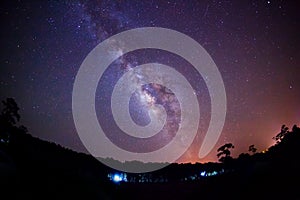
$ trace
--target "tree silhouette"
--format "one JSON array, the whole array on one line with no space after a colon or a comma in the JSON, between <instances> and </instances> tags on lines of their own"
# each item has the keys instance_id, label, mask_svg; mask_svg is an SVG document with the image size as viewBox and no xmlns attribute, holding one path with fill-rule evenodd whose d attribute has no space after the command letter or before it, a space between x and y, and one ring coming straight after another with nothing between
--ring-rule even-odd
<instances>
[{"instance_id":1,"label":"tree silhouette","mask_svg":"<svg viewBox=\"0 0 300 200\"><path fill-rule=\"evenodd\" d=\"M282 125L280 133L278 133L275 137L271 138L275 140L277 144L281 142L284 137L289 133L289 129L286 125Z\"/></svg>"},{"instance_id":2,"label":"tree silhouette","mask_svg":"<svg viewBox=\"0 0 300 200\"><path fill-rule=\"evenodd\" d=\"M295 133L300 131L300 130L299 126L298 128L297 125L294 125L292 129L292 133L293 131Z\"/></svg>"},{"instance_id":3,"label":"tree silhouette","mask_svg":"<svg viewBox=\"0 0 300 200\"><path fill-rule=\"evenodd\" d=\"M20 116L18 112L19 112L19 108L17 104L13 98L7 98L7 99L2 101L2 103L4 106L4 107L1 113L1 117L9 123L13 125L14 125L20 120Z\"/></svg>"},{"instance_id":4,"label":"tree silhouette","mask_svg":"<svg viewBox=\"0 0 300 200\"><path fill-rule=\"evenodd\" d=\"M227 162L227 161L232 159L230 149L233 149L234 147L235 146L231 143L227 143L225 144L218 149L217 152L220 152L217 155L217 156L219 159L219 161L225 163L223 162Z\"/></svg>"},{"instance_id":5,"label":"tree silhouette","mask_svg":"<svg viewBox=\"0 0 300 200\"><path fill-rule=\"evenodd\" d=\"M18 121L19 123L20 117L19 113L19 108L17 104L13 98L7 98L7 99L2 101L2 103L4 107L1 112L0 117L0 140L2 143L6 143L8 142L10 137L10 133L17 127L15 126ZM25 130L24 128L26 127L22 126L21 128Z\"/></svg>"},{"instance_id":6,"label":"tree silhouette","mask_svg":"<svg viewBox=\"0 0 300 200\"><path fill-rule=\"evenodd\" d=\"M258 149L254 147L256 146L252 144L251 146L250 144L248 151L252 153L253 154L255 154L257 150Z\"/></svg>"}]
</instances>

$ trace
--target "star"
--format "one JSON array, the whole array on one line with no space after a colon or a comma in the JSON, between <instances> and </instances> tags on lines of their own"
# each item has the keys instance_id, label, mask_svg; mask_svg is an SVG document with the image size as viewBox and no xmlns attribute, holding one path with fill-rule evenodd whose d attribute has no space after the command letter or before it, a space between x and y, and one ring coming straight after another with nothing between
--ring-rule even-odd
<instances>
[{"instance_id":1,"label":"star","mask_svg":"<svg viewBox=\"0 0 300 200\"><path fill-rule=\"evenodd\" d=\"M299 110L300 98L296 88L300 83L299 58L297 54L299 41L299 15L296 9L299 3L291 1L281 3L270 0L261 2L211 1L150 1L76 1L18 1L14 3L1 2L3 16L0 41L3 47L0 54L0 100L13 96L22 109L22 114L31 135L41 138L45 138L80 152L87 152L78 137L74 124L72 112L72 92L75 78L80 67L87 55L100 43L121 32L140 27L161 27L171 29L187 35L200 44L208 53L216 64L224 81L227 98L227 112L225 126L218 144L232 142L236 147L234 153L239 154L252 143L263 150L270 144L275 130L283 124L294 124L300 122L296 115L286 115L286 111L293 112ZM168 116L165 126L158 137L147 144L128 139L116 124L111 113L111 95L116 82L127 72L142 64L151 63L161 63L175 69L186 78L193 88L199 103L201 118L197 138L187 155L182 155L178 162L198 161L197 152L208 127L211 117L211 98L205 81L211 81L210 77L199 74L190 63L173 53L151 49L138 50L124 54L124 49L111 42L110 56L120 56L105 71L99 81L95 97L95 107L99 124L112 135L112 139L129 147L134 145L137 151L150 151L161 147L175 135L181 121L181 108L177 98L171 89L159 84L153 83L140 86L131 97L129 108L131 117L137 125L144 126L150 123L149 112L154 116L161 117L164 109ZM134 75L132 84L138 85L145 78L138 73ZM216 160L216 146L205 160Z\"/></svg>"}]
</instances>

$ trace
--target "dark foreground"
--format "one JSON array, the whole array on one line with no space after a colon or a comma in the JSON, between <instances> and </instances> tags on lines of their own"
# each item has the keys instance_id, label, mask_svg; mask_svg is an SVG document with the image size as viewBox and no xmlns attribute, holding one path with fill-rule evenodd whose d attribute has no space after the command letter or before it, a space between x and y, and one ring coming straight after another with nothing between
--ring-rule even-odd
<instances>
[{"instance_id":1,"label":"dark foreground","mask_svg":"<svg viewBox=\"0 0 300 200\"><path fill-rule=\"evenodd\" d=\"M0 200L17 199L28 199L32 200L49 199L86 199L90 200L107 199L216 199L282 199L286 200L295 199L300 199L300 128L295 125L290 131L284 124L280 132L274 138L277 143L263 152L255 152L252 144L249 148L251 155L247 153L240 154L238 158L231 158L229 149L234 146L229 142L218 149L221 163L171 164L160 170L148 173L134 174L119 172L106 166L91 156L64 148L54 143L47 142L31 136L26 128L17 124L20 118L18 112L19 108L13 99L9 98L2 102L5 106L0 115ZM130 165L148 165L143 167L160 163L153 163L129 162ZM109 158L104 158L116 162Z\"/></svg>"},{"instance_id":2,"label":"dark foreground","mask_svg":"<svg viewBox=\"0 0 300 200\"><path fill-rule=\"evenodd\" d=\"M269 148L269 152L252 154L241 154L238 158L222 163L190 164L173 164L159 171L145 174L128 174L128 182L123 181L116 183L109 179L108 175L118 172L103 165L93 157L63 148L53 143L42 141L27 134L17 132L13 134L9 143L2 142L0 146L0 199L102 199L218 199L300 199L300 133L298 127L284 137L280 143ZM218 173L208 176L201 176L203 171L217 171Z\"/></svg>"}]
</instances>

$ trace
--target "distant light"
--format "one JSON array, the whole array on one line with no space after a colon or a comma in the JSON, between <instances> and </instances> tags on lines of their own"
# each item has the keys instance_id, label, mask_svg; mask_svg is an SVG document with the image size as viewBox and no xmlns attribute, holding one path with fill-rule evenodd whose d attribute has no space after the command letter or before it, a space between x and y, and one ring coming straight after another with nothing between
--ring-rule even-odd
<instances>
[{"instance_id":1,"label":"distant light","mask_svg":"<svg viewBox=\"0 0 300 200\"><path fill-rule=\"evenodd\" d=\"M208 175L210 176L214 176L218 174L218 172L217 171L213 171L213 172Z\"/></svg>"},{"instance_id":2,"label":"distant light","mask_svg":"<svg viewBox=\"0 0 300 200\"><path fill-rule=\"evenodd\" d=\"M123 180L121 176L117 174L116 173L113 177L113 181L115 182L119 182Z\"/></svg>"},{"instance_id":3,"label":"distant light","mask_svg":"<svg viewBox=\"0 0 300 200\"><path fill-rule=\"evenodd\" d=\"M209 172L206 173L206 171L204 171L200 173L200 176L204 176L202 177L207 176L213 176L218 175L218 172L217 171Z\"/></svg>"}]
</instances>

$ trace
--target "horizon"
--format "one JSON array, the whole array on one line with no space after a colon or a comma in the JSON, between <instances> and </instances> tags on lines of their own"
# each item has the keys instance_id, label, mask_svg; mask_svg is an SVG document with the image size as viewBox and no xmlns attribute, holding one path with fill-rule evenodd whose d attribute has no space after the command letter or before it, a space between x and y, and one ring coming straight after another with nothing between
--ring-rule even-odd
<instances>
[{"instance_id":1,"label":"horizon","mask_svg":"<svg viewBox=\"0 0 300 200\"><path fill-rule=\"evenodd\" d=\"M71 148L66 147L60 144L53 141L44 140L38 137L31 135L30 130L30 129L22 124L22 116L20 116L21 121L18 121L16 125L20 127L20 126L24 126L25 127L27 131L24 133L27 134L31 137L38 140L39 141L45 142L52 145L53 144L59 148L76 153L82 154L96 158L98 161L105 160L111 160L119 162L122 164L127 164L133 162L133 163L137 162L143 164L158 164L161 162L144 162L137 160L129 160L121 161L117 160L112 157L105 157L97 158L92 155L87 151L88 152L83 152L77 151ZM255 144L248 146L253 146L255 149L255 152L250 152L249 148L248 151L236 153L234 155L234 149L232 149L231 156L233 159L237 159L243 154L253 155L256 154L263 154L269 151L269 149L279 144L278 141L275 140L275 136L279 134L277 132L272 139L273 140L273 144L262 150L256 149L256 148ZM202 162L198 161L190 162L177 162L167 163L168 165L171 164L193 164L191 165L199 164L203 164L216 163L221 164L223 163L219 160L217 159L215 160L206 161ZM281 127L285 126L289 132L292 130L289 126L283 125ZM294 123L293 128L294 126L298 127L298 125ZM99 162L105 165L107 165L105 163ZM216 157L218 158L217 153L216 151Z\"/></svg>"}]
</instances>

